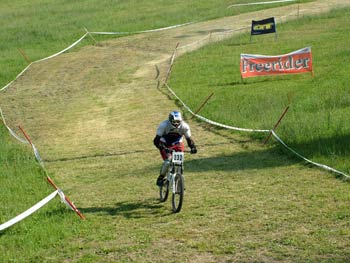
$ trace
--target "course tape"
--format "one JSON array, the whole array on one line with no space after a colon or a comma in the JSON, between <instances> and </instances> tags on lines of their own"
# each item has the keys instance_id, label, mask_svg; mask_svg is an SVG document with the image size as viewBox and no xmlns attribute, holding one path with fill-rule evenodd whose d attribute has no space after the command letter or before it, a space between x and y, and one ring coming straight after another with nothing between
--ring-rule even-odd
<instances>
[{"instance_id":1,"label":"course tape","mask_svg":"<svg viewBox=\"0 0 350 263\"><path fill-rule=\"evenodd\" d=\"M30 144L33 150L35 156L37 160L42 167L44 167L44 164L42 159L39 153L39 152L35 146L31 141L27 139L25 140L18 136L7 124L2 111L1 106L0 109L0 115L3 122L3 123L8 130L11 135L16 139L22 143L26 144Z\"/></svg>"},{"instance_id":2,"label":"course tape","mask_svg":"<svg viewBox=\"0 0 350 263\"><path fill-rule=\"evenodd\" d=\"M57 52L57 53L42 59L36 61L34 62L39 62L50 59L59 55L63 53L72 48L78 44L85 38L88 33L85 33L82 37L72 44L66 48L59 52Z\"/></svg>"},{"instance_id":3,"label":"course tape","mask_svg":"<svg viewBox=\"0 0 350 263\"><path fill-rule=\"evenodd\" d=\"M56 190L48 196L30 208L24 212L12 219L0 225L0 231L1 231L13 225L27 217L42 207L50 201L57 195L58 191L59 190Z\"/></svg>"},{"instance_id":4,"label":"course tape","mask_svg":"<svg viewBox=\"0 0 350 263\"><path fill-rule=\"evenodd\" d=\"M293 153L299 157L307 162L324 169L335 173L343 176L348 179L350 179L350 176L340 171L336 170L333 168L326 165L314 162L308 159L301 155L284 143L276 133L272 130L271 131L273 135L276 139L278 141L286 148Z\"/></svg>"},{"instance_id":5,"label":"course tape","mask_svg":"<svg viewBox=\"0 0 350 263\"><path fill-rule=\"evenodd\" d=\"M39 152L33 143L31 145L35 156L37 160L42 167L44 167L44 163L39 153Z\"/></svg>"},{"instance_id":6,"label":"course tape","mask_svg":"<svg viewBox=\"0 0 350 263\"><path fill-rule=\"evenodd\" d=\"M15 77L15 79L10 82L2 88L1 87L0 92L4 90L8 87L17 79L30 67L32 63L31 63Z\"/></svg>"},{"instance_id":7,"label":"course tape","mask_svg":"<svg viewBox=\"0 0 350 263\"><path fill-rule=\"evenodd\" d=\"M1 107L0 108L0 112L1 118L3 122L3 123L8 130L11 135L15 138L22 143L28 144L28 141L21 138L8 126L4 117Z\"/></svg>"},{"instance_id":8,"label":"course tape","mask_svg":"<svg viewBox=\"0 0 350 263\"><path fill-rule=\"evenodd\" d=\"M277 1L272 1L258 2L246 3L238 4L234 4L227 7L228 8L242 6L254 5L271 4L287 2L293 2L296 0L275 0Z\"/></svg>"},{"instance_id":9,"label":"course tape","mask_svg":"<svg viewBox=\"0 0 350 263\"><path fill-rule=\"evenodd\" d=\"M67 206L73 211L74 211L74 210L66 200L66 197L61 189L57 189L59 195L62 203L63 203Z\"/></svg>"},{"instance_id":10,"label":"course tape","mask_svg":"<svg viewBox=\"0 0 350 263\"><path fill-rule=\"evenodd\" d=\"M246 27L242 27L237 29L231 29L221 32L212 32L208 34L204 37L203 38L193 42L186 45L181 46L176 49L185 49L194 46L198 45L206 41L210 41L213 36L218 35L222 35L229 34L235 32L241 32L239 31L250 29L250 26Z\"/></svg>"},{"instance_id":11,"label":"course tape","mask_svg":"<svg viewBox=\"0 0 350 263\"><path fill-rule=\"evenodd\" d=\"M110 35L114 35L131 34L135 34L148 33L161 31L175 28L191 24L195 23L193 22L188 22L186 23L180 24L167 27L155 29L149 30L140 31L126 32L88 32L91 34Z\"/></svg>"},{"instance_id":12,"label":"course tape","mask_svg":"<svg viewBox=\"0 0 350 263\"><path fill-rule=\"evenodd\" d=\"M290 151L299 157L307 162L316 166L332 172L345 177L346 179L350 179L350 176L344 173L326 165L317 163L310 160L301 155L284 143L277 135L274 131L275 130L261 130L251 129L241 128L225 125L208 119L204 117L194 113L176 94L169 86L166 82L165 85L171 94L182 104L184 108L194 116L202 120L203 121L216 126L233 130L249 132L262 132L266 133L271 132L274 137L279 142Z\"/></svg>"},{"instance_id":13,"label":"course tape","mask_svg":"<svg viewBox=\"0 0 350 263\"><path fill-rule=\"evenodd\" d=\"M180 102L183 106L185 108L194 116L206 122L216 126L233 130L249 132L261 132L266 133L270 132L270 130L266 130L254 129L243 128L235 127L223 124L213 121L195 113L183 102L169 86L166 82L165 84L168 89L173 95L176 99L180 101Z\"/></svg>"},{"instance_id":14,"label":"course tape","mask_svg":"<svg viewBox=\"0 0 350 263\"><path fill-rule=\"evenodd\" d=\"M184 108L194 116L202 120L203 121L213 125L216 126L228 129L240 131L251 132L267 132L272 134L276 139L278 141L285 147L290 151L307 162L316 166L332 172L345 177L346 179L350 179L350 176L344 173L326 165L317 163L310 160L301 155L285 144L277 135L272 128L272 130L266 130L252 129L242 128L230 126L213 121L206 118L193 112L176 94L169 86L165 80L164 84L172 95L182 104ZM206 36L206 37L200 40L186 45L187 46L178 47L174 50L173 54L170 60L171 61L170 66L171 64L171 67L174 62L175 58L175 54L177 49L187 47L196 44L200 41L201 42L205 40L208 36ZM232 31L236 31L241 30L246 28L240 28L242 29L234 30L229 30ZM168 78L170 76L167 76L167 80ZM221 33L223 32L218 32Z\"/></svg>"},{"instance_id":15,"label":"course tape","mask_svg":"<svg viewBox=\"0 0 350 263\"><path fill-rule=\"evenodd\" d=\"M79 44L88 34L112 35L121 34L136 34L154 32L166 30L183 26L195 23L193 22L187 22L189 23L185 23L171 26L162 28L148 30L131 32L88 32L88 30L85 34L72 44L66 48L54 54L44 58L35 61L30 63L26 68L15 77L15 79L10 82L6 85L0 89L0 92L6 89L7 88L25 72L32 64L44 61L55 57L65 52Z\"/></svg>"},{"instance_id":16,"label":"course tape","mask_svg":"<svg viewBox=\"0 0 350 263\"><path fill-rule=\"evenodd\" d=\"M40 62L46 60L50 59L59 55L63 53L77 45L79 43L86 37L87 33L85 33L82 37L72 44L66 48L61 51L54 54L45 58L43 58L39 60L32 62L21 72L15 77L15 79L10 82L2 88L1 87L0 92L6 89L7 88L16 80L22 75L24 74L24 73L32 64Z\"/></svg>"}]
</instances>

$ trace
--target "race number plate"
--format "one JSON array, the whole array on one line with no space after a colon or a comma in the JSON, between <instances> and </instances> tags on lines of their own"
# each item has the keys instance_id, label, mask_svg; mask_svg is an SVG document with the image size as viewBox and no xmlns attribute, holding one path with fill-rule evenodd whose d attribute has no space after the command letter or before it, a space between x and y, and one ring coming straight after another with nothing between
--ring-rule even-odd
<instances>
[{"instance_id":1,"label":"race number plate","mask_svg":"<svg viewBox=\"0 0 350 263\"><path fill-rule=\"evenodd\" d=\"M176 164L182 164L184 160L184 153L182 152L173 152L173 162Z\"/></svg>"}]
</instances>

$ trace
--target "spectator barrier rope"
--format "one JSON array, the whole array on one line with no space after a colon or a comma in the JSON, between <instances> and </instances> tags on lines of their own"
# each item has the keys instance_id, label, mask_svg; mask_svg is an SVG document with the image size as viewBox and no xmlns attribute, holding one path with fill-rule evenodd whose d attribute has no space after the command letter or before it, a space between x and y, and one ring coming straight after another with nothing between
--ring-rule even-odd
<instances>
[{"instance_id":1,"label":"spectator barrier rope","mask_svg":"<svg viewBox=\"0 0 350 263\"><path fill-rule=\"evenodd\" d=\"M58 191L59 190L56 190L48 196L30 208L29 209L10 220L0 225L0 231L4 230L9 227L17 223L30 215L42 207L50 201L57 195Z\"/></svg>"},{"instance_id":2,"label":"spectator barrier rope","mask_svg":"<svg viewBox=\"0 0 350 263\"><path fill-rule=\"evenodd\" d=\"M309 163L337 174L345 177L346 179L350 179L350 176L342 172L328 166L314 162L304 157L288 146L280 139L274 131L275 130L269 130L251 129L235 127L219 123L206 118L200 115L194 113L176 94L169 86L166 82L165 85L171 94L182 104L184 108L194 116L205 122L213 125L216 126L228 129L247 132L262 132L267 133L271 132L274 137L279 142L286 148L293 153L302 159Z\"/></svg>"},{"instance_id":3,"label":"spectator barrier rope","mask_svg":"<svg viewBox=\"0 0 350 263\"><path fill-rule=\"evenodd\" d=\"M260 5L265 4L263 5L270 4L280 3L289 2L294 2L297 0L275 0L273 1L256 2L247 3L237 4L235 4L231 5L227 7L227 8L243 6L256 5Z\"/></svg>"}]
</instances>

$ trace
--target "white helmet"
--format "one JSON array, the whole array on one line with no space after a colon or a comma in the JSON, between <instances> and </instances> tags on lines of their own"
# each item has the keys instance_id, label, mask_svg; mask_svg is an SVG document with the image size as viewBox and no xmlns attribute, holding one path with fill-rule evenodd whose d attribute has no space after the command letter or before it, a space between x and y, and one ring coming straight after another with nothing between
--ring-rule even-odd
<instances>
[{"instance_id":1,"label":"white helmet","mask_svg":"<svg viewBox=\"0 0 350 263\"><path fill-rule=\"evenodd\" d=\"M180 112L176 111L171 111L173 112L170 112L169 116L169 120L172 125L177 128L181 123L182 121L182 116Z\"/></svg>"}]
</instances>

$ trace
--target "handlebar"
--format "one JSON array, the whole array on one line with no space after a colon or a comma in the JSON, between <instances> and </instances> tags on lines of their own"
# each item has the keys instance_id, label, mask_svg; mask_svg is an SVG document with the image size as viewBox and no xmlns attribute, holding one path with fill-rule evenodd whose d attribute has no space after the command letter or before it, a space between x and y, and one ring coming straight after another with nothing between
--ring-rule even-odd
<instances>
[{"instance_id":1,"label":"handlebar","mask_svg":"<svg viewBox=\"0 0 350 263\"><path fill-rule=\"evenodd\" d=\"M172 149L176 147L167 147L164 143L160 143L159 147L157 147L161 150L165 150L166 153L171 153L175 151L176 150ZM197 153L197 150L195 150L195 152L192 151L192 149L190 150L185 150L181 152L193 154ZM195 147L194 145L194 149L197 149Z\"/></svg>"},{"instance_id":2,"label":"handlebar","mask_svg":"<svg viewBox=\"0 0 350 263\"><path fill-rule=\"evenodd\" d=\"M170 153L177 152L173 149L165 146L160 149L162 149L166 151L166 153ZM191 153L191 151L189 150L185 150L181 152L187 153Z\"/></svg>"}]
</instances>

